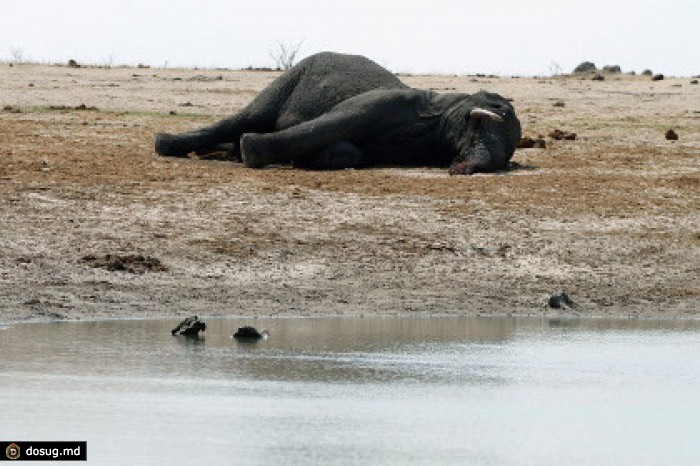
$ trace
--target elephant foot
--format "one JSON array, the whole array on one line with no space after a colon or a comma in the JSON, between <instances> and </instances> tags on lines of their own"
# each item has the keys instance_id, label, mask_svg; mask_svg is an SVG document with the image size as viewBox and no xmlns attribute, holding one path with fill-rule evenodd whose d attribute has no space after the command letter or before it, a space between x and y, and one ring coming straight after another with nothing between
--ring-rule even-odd
<instances>
[{"instance_id":1,"label":"elephant foot","mask_svg":"<svg viewBox=\"0 0 700 466\"><path fill-rule=\"evenodd\" d=\"M261 168L275 162L269 153L269 150L259 134L248 133L243 135L240 140L240 150L242 161L245 167L250 168Z\"/></svg>"},{"instance_id":2,"label":"elephant foot","mask_svg":"<svg viewBox=\"0 0 700 466\"><path fill-rule=\"evenodd\" d=\"M187 157L189 151L181 147L181 146L178 142L177 136L166 133L157 133L155 140L155 152L162 156L173 157Z\"/></svg>"}]
</instances>

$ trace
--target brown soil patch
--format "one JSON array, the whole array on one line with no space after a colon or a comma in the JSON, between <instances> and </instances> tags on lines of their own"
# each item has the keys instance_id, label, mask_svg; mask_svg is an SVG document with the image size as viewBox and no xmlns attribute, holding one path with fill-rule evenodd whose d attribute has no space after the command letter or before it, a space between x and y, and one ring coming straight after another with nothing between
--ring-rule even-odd
<instances>
[{"instance_id":1,"label":"brown soil patch","mask_svg":"<svg viewBox=\"0 0 700 466\"><path fill-rule=\"evenodd\" d=\"M700 169L700 88L671 77L655 83L644 77L612 76L602 82L575 79L511 79L440 76L404 76L410 86L469 92L487 89L512 98L527 136L550 134L559 127L577 135L575 140L547 139L546 147L517 150L517 169L503 174L449 177L444 170L392 168L311 173L284 167L255 171L225 160L163 159L153 153L153 135L158 131L182 132L206 124L241 108L277 74L273 72L67 68L24 65L0 67L0 132L0 311L0 321L29 318L77 318L172 315L314 315L380 313L536 314L558 312L567 315L695 317L700 311L697 281L700 274ZM80 262L83 257L105 258L106 250L135 271L152 257L168 267L159 273L119 273ZM546 308L549 295L565 288L578 306L557 311ZM668 142L663 133L672 126L683 137Z\"/></svg>"},{"instance_id":2,"label":"brown soil patch","mask_svg":"<svg viewBox=\"0 0 700 466\"><path fill-rule=\"evenodd\" d=\"M146 272L164 272L168 269L161 263L159 259L136 254L126 255L119 255L107 254L100 256L89 255L80 259L81 262L95 268L102 268L109 271L115 271L126 272L136 274L142 274Z\"/></svg>"}]
</instances>

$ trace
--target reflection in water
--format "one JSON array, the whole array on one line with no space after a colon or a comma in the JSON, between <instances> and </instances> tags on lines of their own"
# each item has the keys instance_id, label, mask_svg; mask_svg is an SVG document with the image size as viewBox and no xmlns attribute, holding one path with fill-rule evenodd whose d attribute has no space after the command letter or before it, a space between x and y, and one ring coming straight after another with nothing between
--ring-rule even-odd
<instances>
[{"instance_id":1,"label":"reflection in water","mask_svg":"<svg viewBox=\"0 0 700 466\"><path fill-rule=\"evenodd\" d=\"M698 322L677 322L453 317L449 318L335 318L309 319L208 319L206 333L198 339L169 335L176 321L121 321L16 325L0 330L3 370L0 374L0 398L12 401L4 406L3 434L15 438L47 439L69 438L89 441L91 460L101 464L227 463L230 458L246 458L248 464L350 463L393 464L520 464L525 458L536 464L693 464L700 375ZM270 330L271 339L242 343L230 338L237 327L248 324Z\"/></svg>"}]
</instances>

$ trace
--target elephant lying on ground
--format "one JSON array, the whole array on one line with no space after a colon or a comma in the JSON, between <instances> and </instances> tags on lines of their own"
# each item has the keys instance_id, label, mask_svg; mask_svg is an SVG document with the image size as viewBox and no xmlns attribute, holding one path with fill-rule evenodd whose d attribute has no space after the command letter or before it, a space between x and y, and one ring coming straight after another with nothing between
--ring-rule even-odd
<instances>
[{"instance_id":1,"label":"elephant lying on ground","mask_svg":"<svg viewBox=\"0 0 700 466\"><path fill-rule=\"evenodd\" d=\"M467 174L505 170L521 137L520 124L510 103L499 95L483 91L473 94L454 93L444 94L411 88L404 84L393 74L365 57L324 52L308 57L276 79L239 113L210 126L194 131L176 135L161 133L156 136L155 147L157 153L164 156L184 157L191 152L206 153L228 146L239 152L245 167L258 168L273 164L292 164L296 167L311 169L333 169L356 168L380 165L409 166L449 166L451 174Z\"/></svg>"}]
</instances>

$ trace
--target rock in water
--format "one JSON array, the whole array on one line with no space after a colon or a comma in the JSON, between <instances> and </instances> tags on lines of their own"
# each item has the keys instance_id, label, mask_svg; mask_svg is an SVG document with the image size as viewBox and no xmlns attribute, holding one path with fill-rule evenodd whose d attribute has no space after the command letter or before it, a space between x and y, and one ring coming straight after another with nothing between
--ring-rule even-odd
<instances>
[{"instance_id":1,"label":"rock in water","mask_svg":"<svg viewBox=\"0 0 700 466\"><path fill-rule=\"evenodd\" d=\"M561 291L558 293L554 294L549 297L548 302L548 307L555 309L567 308L576 307L577 305L571 298L566 291Z\"/></svg>"},{"instance_id":2,"label":"rock in water","mask_svg":"<svg viewBox=\"0 0 700 466\"><path fill-rule=\"evenodd\" d=\"M243 340L257 340L266 338L269 336L269 332L266 330L258 331L255 327L249 326L244 326L239 328L232 336L232 338Z\"/></svg>"},{"instance_id":3,"label":"rock in water","mask_svg":"<svg viewBox=\"0 0 700 466\"><path fill-rule=\"evenodd\" d=\"M171 332L172 335L197 336L200 331L206 331L206 324L197 317L199 316L191 316L182 321L178 326L174 328Z\"/></svg>"}]
</instances>

